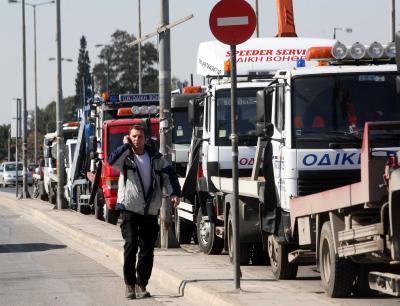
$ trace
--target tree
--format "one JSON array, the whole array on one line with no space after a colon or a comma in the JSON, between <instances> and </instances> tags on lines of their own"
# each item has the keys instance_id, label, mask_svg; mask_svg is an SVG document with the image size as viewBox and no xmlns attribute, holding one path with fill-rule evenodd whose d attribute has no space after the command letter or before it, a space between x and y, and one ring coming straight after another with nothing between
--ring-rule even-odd
<instances>
[{"instance_id":1,"label":"tree","mask_svg":"<svg viewBox=\"0 0 400 306\"><path fill-rule=\"evenodd\" d=\"M77 75L75 81L75 86L76 90L75 101L73 109L75 109L83 105L87 101L83 101L83 94L85 94L86 99L91 96L91 82L90 65L90 61L88 51L86 50L87 44L85 36L82 36L80 40L80 46L78 60L78 70ZM83 82L84 84L84 90L83 87Z\"/></svg>"},{"instance_id":2,"label":"tree","mask_svg":"<svg viewBox=\"0 0 400 306\"><path fill-rule=\"evenodd\" d=\"M129 93L138 93L138 46L130 47L127 45L136 38L125 31L117 30L111 35L111 44L103 47L99 56L101 63L95 65L93 69L97 88L102 92L106 90L107 84L107 72L109 77L108 85L110 94ZM158 73L154 66L158 59L157 50L152 43L145 43L142 48L142 80L143 92L151 92L158 91Z\"/></svg>"},{"instance_id":3,"label":"tree","mask_svg":"<svg viewBox=\"0 0 400 306\"><path fill-rule=\"evenodd\" d=\"M5 125L0 125L0 141L1 139L0 148L0 160L4 160L8 159L8 146L9 132L11 128L10 124L3 124Z\"/></svg>"}]
</instances>

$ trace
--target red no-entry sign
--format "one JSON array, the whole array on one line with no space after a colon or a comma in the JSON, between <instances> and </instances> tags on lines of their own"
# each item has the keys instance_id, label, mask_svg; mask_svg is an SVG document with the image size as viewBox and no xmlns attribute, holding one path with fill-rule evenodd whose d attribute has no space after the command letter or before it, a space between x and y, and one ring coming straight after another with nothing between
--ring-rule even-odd
<instances>
[{"instance_id":1,"label":"red no-entry sign","mask_svg":"<svg viewBox=\"0 0 400 306\"><path fill-rule=\"evenodd\" d=\"M210 14L209 21L210 28L214 36L223 43L230 45L235 45L240 44L249 39L255 30L256 22L256 15L251 5L244 0L221 0L215 5Z\"/></svg>"}]
</instances>

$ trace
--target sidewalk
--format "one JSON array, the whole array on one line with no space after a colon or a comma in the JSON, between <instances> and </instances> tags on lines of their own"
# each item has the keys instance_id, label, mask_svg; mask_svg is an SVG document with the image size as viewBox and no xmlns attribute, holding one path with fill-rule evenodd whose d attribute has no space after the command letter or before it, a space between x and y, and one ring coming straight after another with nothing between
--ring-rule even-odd
<instances>
[{"instance_id":1,"label":"sidewalk","mask_svg":"<svg viewBox=\"0 0 400 306\"><path fill-rule=\"evenodd\" d=\"M348 304L342 301L329 299L319 292L304 291L301 286L302 280L295 284L275 281L267 271L267 267L262 267L266 273L251 273L251 269L242 269L241 291L237 292L233 290L233 268L226 256L208 256L198 252L180 248L178 249L156 249L154 266L151 280L159 281L170 289L190 300L200 304L217 305L275 305L317 305ZM122 269L123 255L123 242L119 227L96 220L93 216L88 216L69 210L58 211L53 209L53 205L43 201L31 199L27 200L16 200L14 196L0 191L0 205L6 205L15 209L29 218L33 218L58 231L62 232L77 241L108 257L117 259Z\"/></svg>"}]
</instances>

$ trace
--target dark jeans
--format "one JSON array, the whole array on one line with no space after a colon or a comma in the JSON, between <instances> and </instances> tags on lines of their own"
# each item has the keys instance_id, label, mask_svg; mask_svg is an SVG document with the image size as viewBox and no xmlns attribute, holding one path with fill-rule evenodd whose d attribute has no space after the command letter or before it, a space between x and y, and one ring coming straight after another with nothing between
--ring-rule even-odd
<instances>
[{"instance_id":1,"label":"dark jeans","mask_svg":"<svg viewBox=\"0 0 400 306\"><path fill-rule=\"evenodd\" d=\"M122 222L121 227L121 232L125 241L124 248L124 263L123 268L125 284L132 286L136 284L143 286L147 286L152 271L154 256L154 246L158 236L159 228L157 216L149 215L146 216L127 211L121 211ZM136 266L136 256L139 248L138 258Z\"/></svg>"}]
</instances>

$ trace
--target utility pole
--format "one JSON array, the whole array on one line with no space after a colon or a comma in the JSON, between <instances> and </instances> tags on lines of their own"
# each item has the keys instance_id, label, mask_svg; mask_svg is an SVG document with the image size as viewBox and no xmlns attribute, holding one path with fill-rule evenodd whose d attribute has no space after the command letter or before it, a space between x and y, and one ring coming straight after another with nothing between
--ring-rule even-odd
<instances>
[{"instance_id":1,"label":"utility pole","mask_svg":"<svg viewBox=\"0 0 400 306\"><path fill-rule=\"evenodd\" d=\"M23 199L30 198L27 181L27 99L26 76L26 41L25 18L25 0L22 0L22 21L23 43L23 51L22 49L23 55L23 103L22 116L23 132L22 136L23 144L22 143L23 149L23 186L22 197Z\"/></svg>"},{"instance_id":2,"label":"utility pole","mask_svg":"<svg viewBox=\"0 0 400 306\"><path fill-rule=\"evenodd\" d=\"M395 10L395 0L392 0L392 40L394 43L395 39L395 30L396 32L395 27L396 23Z\"/></svg>"},{"instance_id":3,"label":"utility pole","mask_svg":"<svg viewBox=\"0 0 400 306\"><path fill-rule=\"evenodd\" d=\"M64 107L62 89L62 68L61 61L62 63L61 48L61 25L60 0L56 0L57 30L56 38L57 42L57 83L58 93L56 107L56 121L57 129L56 133L57 141L57 176L58 180L57 191L57 209L64 209L64 174L65 168L64 170L63 137L63 129L64 111Z\"/></svg>"},{"instance_id":4,"label":"utility pole","mask_svg":"<svg viewBox=\"0 0 400 306\"><path fill-rule=\"evenodd\" d=\"M141 46L141 42L139 42L138 47L138 81L139 93L142 93L142 61ZM138 38L142 37L141 36L141 0L138 0Z\"/></svg>"},{"instance_id":5,"label":"utility pole","mask_svg":"<svg viewBox=\"0 0 400 306\"><path fill-rule=\"evenodd\" d=\"M259 9L258 0L255 0L255 5L256 21L256 37L259 38L259 18L258 20L259 13Z\"/></svg>"},{"instance_id":6,"label":"utility pole","mask_svg":"<svg viewBox=\"0 0 400 306\"><path fill-rule=\"evenodd\" d=\"M159 41L159 81L160 103L160 151L170 164L171 162L172 137L171 132L171 68L170 45L170 30L168 29L160 33L158 37ZM163 196L160 214L161 222L161 230L160 234L161 248L165 248L178 247L179 245L175 237L172 232L172 209L170 201L167 197ZM161 27L165 26L169 24L169 0L161 0Z\"/></svg>"},{"instance_id":7,"label":"utility pole","mask_svg":"<svg viewBox=\"0 0 400 306\"><path fill-rule=\"evenodd\" d=\"M8 161L12 160L11 159L11 127L10 125L8 132Z\"/></svg>"},{"instance_id":8,"label":"utility pole","mask_svg":"<svg viewBox=\"0 0 400 306\"><path fill-rule=\"evenodd\" d=\"M18 155L18 141L20 129L21 111L21 100L20 98L16 98L16 123L16 136L15 155L16 175L16 195L17 199L19 195L18 186L19 185L18 182L19 179L18 174L18 162L19 164Z\"/></svg>"}]
</instances>

